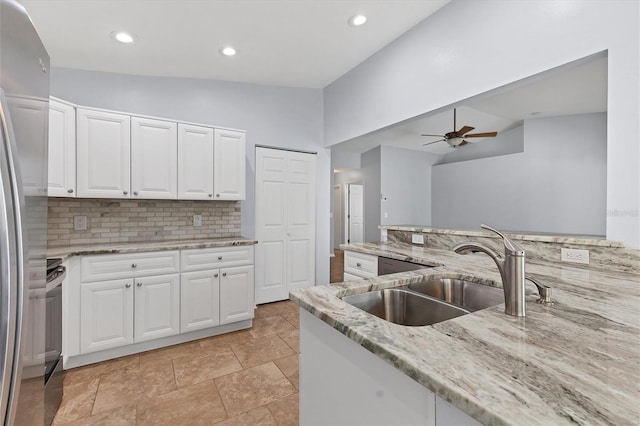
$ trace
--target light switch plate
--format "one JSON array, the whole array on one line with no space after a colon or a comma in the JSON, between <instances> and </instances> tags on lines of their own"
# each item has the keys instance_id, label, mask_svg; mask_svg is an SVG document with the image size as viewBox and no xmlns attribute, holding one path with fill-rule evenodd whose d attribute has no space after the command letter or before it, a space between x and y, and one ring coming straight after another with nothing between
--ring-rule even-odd
<instances>
[{"instance_id":1,"label":"light switch plate","mask_svg":"<svg viewBox=\"0 0 640 426\"><path fill-rule=\"evenodd\" d=\"M420 234L412 234L412 243L415 244L419 244L424 245L424 235Z\"/></svg>"},{"instance_id":2,"label":"light switch plate","mask_svg":"<svg viewBox=\"0 0 640 426\"><path fill-rule=\"evenodd\" d=\"M193 225L194 227L198 227L202 226L202 215L193 215Z\"/></svg>"},{"instance_id":3,"label":"light switch plate","mask_svg":"<svg viewBox=\"0 0 640 426\"><path fill-rule=\"evenodd\" d=\"M587 250L575 249L571 249L561 248L561 261L566 262L585 264L589 264L589 251Z\"/></svg>"},{"instance_id":4,"label":"light switch plate","mask_svg":"<svg viewBox=\"0 0 640 426\"><path fill-rule=\"evenodd\" d=\"M82 231L87 230L87 216L74 216L74 230L77 231Z\"/></svg>"}]
</instances>

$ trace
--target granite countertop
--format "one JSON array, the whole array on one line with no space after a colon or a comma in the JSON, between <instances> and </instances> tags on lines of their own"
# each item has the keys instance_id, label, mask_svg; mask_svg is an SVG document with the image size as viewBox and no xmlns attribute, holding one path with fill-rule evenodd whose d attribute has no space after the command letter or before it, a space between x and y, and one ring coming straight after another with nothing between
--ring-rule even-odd
<instances>
[{"instance_id":1,"label":"granite countertop","mask_svg":"<svg viewBox=\"0 0 640 426\"><path fill-rule=\"evenodd\" d=\"M64 260L70 257L81 255L126 253L187 249L207 248L252 245L257 244L256 240L240 237L234 238L221 238L217 239L189 240L155 241L135 242L111 244L87 244L58 247L48 247L47 252L47 258L61 258Z\"/></svg>"},{"instance_id":2,"label":"granite countertop","mask_svg":"<svg viewBox=\"0 0 640 426\"><path fill-rule=\"evenodd\" d=\"M503 304L430 326L408 327L393 324L368 314L342 301L342 296L407 284L431 275L473 279L488 285L502 286L496 264L482 253L461 255L448 251L418 247L400 243L356 243L343 247L350 250L437 266L433 268L292 291L291 298L300 306L469 415L484 424L637 424L640 420L640 290L638 275L629 273L598 270L581 267L530 261L526 267L527 274L553 287L554 306L537 305L533 284L528 290L525 319L505 315Z\"/></svg>"}]
</instances>

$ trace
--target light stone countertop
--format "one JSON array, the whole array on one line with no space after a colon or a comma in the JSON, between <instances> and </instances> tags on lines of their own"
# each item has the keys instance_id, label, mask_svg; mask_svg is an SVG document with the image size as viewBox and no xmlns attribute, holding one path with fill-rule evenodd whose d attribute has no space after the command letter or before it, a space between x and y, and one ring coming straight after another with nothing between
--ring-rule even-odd
<instances>
[{"instance_id":1,"label":"light stone countertop","mask_svg":"<svg viewBox=\"0 0 640 426\"><path fill-rule=\"evenodd\" d=\"M48 247L47 252L47 258L61 258L65 260L72 256L102 254L128 253L171 250L225 247L234 246L253 245L258 244L256 240L240 237L232 238L207 239L197 240L183 240L134 242L111 244L87 244L56 247Z\"/></svg>"},{"instance_id":2,"label":"light stone countertop","mask_svg":"<svg viewBox=\"0 0 640 426\"><path fill-rule=\"evenodd\" d=\"M482 423L488 424L545 425L572 424L639 424L640 420L640 282L639 275L532 261L527 263L526 273L553 287L554 306L544 306L536 303L535 287L529 283L525 319L503 314L504 304L429 326L407 327L388 322L366 313L342 301L342 296L416 282L429 275L471 279L489 285L502 286L495 262L482 253L459 255L453 252L412 246L399 243L356 243L342 247L350 250L431 265L440 265L435 268L291 291L290 298L303 308Z\"/></svg>"}]
</instances>

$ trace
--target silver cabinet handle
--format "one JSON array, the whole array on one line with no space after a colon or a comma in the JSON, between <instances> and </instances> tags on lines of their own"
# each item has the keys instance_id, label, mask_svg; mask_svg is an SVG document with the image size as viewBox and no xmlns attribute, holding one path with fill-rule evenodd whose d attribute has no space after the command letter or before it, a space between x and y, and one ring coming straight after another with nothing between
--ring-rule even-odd
<instances>
[{"instance_id":1,"label":"silver cabinet handle","mask_svg":"<svg viewBox=\"0 0 640 426\"><path fill-rule=\"evenodd\" d=\"M137 264L134 263L130 266L133 268L137 268Z\"/></svg>"},{"instance_id":2,"label":"silver cabinet handle","mask_svg":"<svg viewBox=\"0 0 640 426\"><path fill-rule=\"evenodd\" d=\"M66 191L70 194L74 192L74 190L73 189L69 189Z\"/></svg>"},{"instance_id":3,"label":"silver cabinet handle","mask_svg":"<svg viewBox=\"0 0 640 426\"><path fill-rule=\"evenodd\" d=\"M212 198L213 196L213 194L211 193L207 195L209 196L207 197Z\"/></svg>"},{"instance_id":4,"label":"silver cabinet handle","mask_svg":"<svg viewBox=\"0 0 640 426\"><path fill-rule=\"evenodd\" d=\"M215 273L214 276L216 278L220 275L217 273Z\"/></svg>"},{"instance_id":5,"label":"silver cabinet handle","mask_svg":"<svg viewBox=\"0 0 640 426\"><path fill-rule=\"evenodd\" d=\"M356 263L357 268L358 267L361 267L361 263Z\"/></svg>"},{"instance_id":6,"label":"silver cabinet handle","mask_svg":"<svg viewBox=\"0 0 640 426\"><path fill-rule=\"evenodd\" d=\"M227 275L227 274L225 271L222 275L224 276L222 277L226 277Z\"/></svg>"},{"instance_id":7,"label":"silver cabinet handle","mask_svg":"<svg viewBox=\"0 0 640 426\"><path fill-rule=\"evenodd\" d=\"M138 191L134 191L133 194L133 195L137 196L138 195Z\"/></svg>"},{"instance_id":8,"label":"silver cabinet handle","mask_svg":"<svg viewBox=\"0 0 640 426\"><path fill-rule=\"evenodd\" d=\"M130 288L131 287L131 283L126 283L125 286L126 288Z\"/></svg>"},{"instance_id":9,"label":"silver cabinet handle","mask_svg":"<svg viewBox=\"0 0 640 426\"><path fill-rule=\"evenodd\" d=\"M128 194L128 191L124 190L126 191L123 191L123 194L126 195Z\"/></svg>"},{"instance_id":10,"label":"silver cabinet handle","mask_svg":"<svg viewBox=\"0 0 640 426\"><path fill-rule=\"evenodd\" d=\"M222 260L222 256L218 256L218 260Z\"/></svg>"},{"instance_id":11,"label":"silver cabinet handle","mask_svg":"<svg viewBox=\"0 0 640 426\"><path fill-rule=\"evenodd\" d=\"M142 287L143 284L140 282L138 282L136 283L137 287Z\"/></svg>"},{"instance_id":12,"label":"silver cabinet handle","mask_svg":"<svg viewBox=\"0 0 640 426\"><path fill-rule=\"evenodd\" d=\"M220 194L216 194L216 197L220 197Z\"/></svg>"}]
</instances>

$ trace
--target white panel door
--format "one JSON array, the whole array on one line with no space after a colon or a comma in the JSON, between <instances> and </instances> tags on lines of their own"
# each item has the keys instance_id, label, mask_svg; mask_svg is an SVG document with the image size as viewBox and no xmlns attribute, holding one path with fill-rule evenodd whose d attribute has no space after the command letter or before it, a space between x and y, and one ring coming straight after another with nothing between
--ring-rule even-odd
<instances>
[{"instance_id":1,"label":"white panel door","mask_svg":"<svg viewBox=\"0 0 640 426\"><path fill-rule=\"evenodd\" d=\"M252 318L254 317L254 266L241 266L243 267L225 268L221 269L220 288L220 324L224 324L231 323Z\"/></svg>"},{"instance_id":2,"label":"white panel door","mask_svg":"<svg viewBox=\"0 0 640 426\"><path fill-rule=\"evenodd\" d=\"M50 100L49 107L49 140L48 163L48 195L54 197L76 197L76 136L75 109L72 105L54 100Z\"/></svg>"},{"instance_id":3,"label":"white panel door","mask_svg":"<svg viewBox=\"0 0 640 426\"><path fill-rule=\"evenodd\" d=\"M220 273L219 269L182 273L180 286L181 298L181 323L180 332L186 332L216 326L220 324Z\"/></svg>"},{"instance_id":4,"label":"white panel door","mask_svg":"<svg viewBox=\"0 0 640 426\"><path fill-rule=\"evenodd\" d=\"M214 129L210 128L179 123L178 128L178 198L190 200L213 200L213 184L214 180L213 173L213 163Z\"/></svg>"},{"instance_id":5,"label":"white panel door","mask_svg":"<svg viewBox=\"0 0 640 426\"><path fill-rule=\"evenodd\" d=\"M134 296L133 279L115 280L80 284L81 301L80 306L80 353L87 353L127 345L133 343L133 311Z\"/></svg>"},{"instance_id":6,"label":"white panel door","mask_svg":"<svg viewBox=\"0 0 640 426\"><path fill-rule=\"evenodd\" d=\"M256 151L256 238L259 242L256 248L256 304L287 299L290 290L314 285L315 269L315 155L260 147Z\"/></svg>"},{"instance_id":7,"label":"white panel door","mask_svg":"<svg viewBox=\"0 0 640 426\"><path fill-rule=\"evenodd\" d=\"M131 185L133 198L164 199L177 199L177 123L173 122L135 117L131 117Z\"/></svg>"},{"instance_id":8,"label":"white panel door","mask_svg":"<svg viewBox=\"0 0 640 426\"><path fill-rule=\"evenodd\" d=\"M316 155L294 152L289 152L289 162L287 208L289 213L287 217L287 237L288 241L287 256L287 292L299 288L305 288L315 285L315 178L316 172L315 167Z\"/></svg>"},{"instance_id":9,"label":"white panel door","mask_svg":"<svg viewBox=\"0 0 640 426\"><path fill-rule=\"evenodd\" d=\"M242 132L218 129L215 129L214 136L214 200L244 200L246 197L245 170L246 134Z\"/></svg>"},{"instance_id":10,"label":"white panel door","mask_svg":"<svg viewBox=\"0 0 640 426\"><path fill-rule=\"evenodd\" d=\"M126 115L77 108L77 156L76 160L77 168L77 191L79 197L94 198L130 198L130 117Z\"/></svg>"},{"instance_id":11,"label":"white panel door","mask_svg":"<svg viewBox=\"0 0 640 426\"><path fill-rule=\"evenodd\" d=\"M265 303L273 301L286 299L288 295L285 270L286 266L287 221L286 194L288 190L287 173L288 155L287 151L263 148L257 147L256 152L256 184L255 188L256 218L256 238L259 242L255 247L255 266L256 270L255 285L256 289L255 294L256 304Z\"/></svg>"},{"instance_id":12,"label":"white panel door","mask_svg":"<svg viewBox=\"0 0 640 426\"><path fill-rule=\"evenodd\" d=\"M178 334L180 330L180 281L179 274L135 278L135 306L134 339L135 343Z\"/></svg>"},{"instance_id":13,"label":"white panel door","mask_svg":"<svg viewBox=\"0 0 640 426\"><path fill-rule=\"evenodd\" d=\"M364 234L363 230L364 226L363 203L363 185L355 184L348 184L349 207L349 233L348 242L351 243L364 241Z\"/></svg>"}]
</instances>

